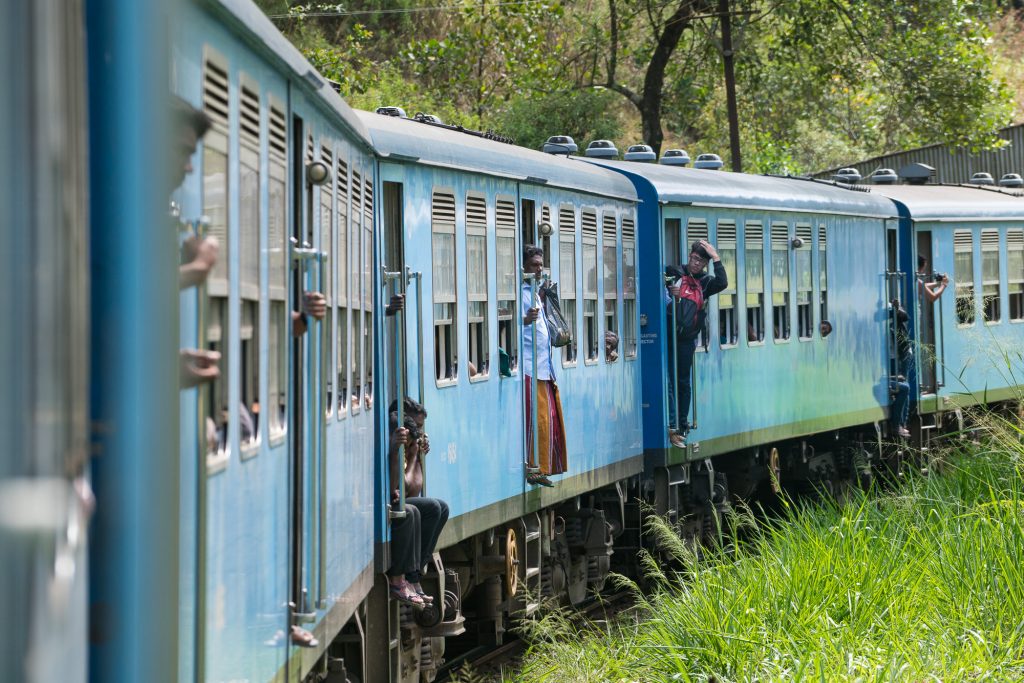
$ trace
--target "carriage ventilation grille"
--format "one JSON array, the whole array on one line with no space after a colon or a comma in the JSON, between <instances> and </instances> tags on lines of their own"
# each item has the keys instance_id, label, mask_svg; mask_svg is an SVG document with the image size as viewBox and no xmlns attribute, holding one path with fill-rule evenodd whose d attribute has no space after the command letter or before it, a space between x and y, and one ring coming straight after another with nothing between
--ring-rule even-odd
<instances>
[{"instance_id":1,"label":"carriage ventilation grille","mask_svg":"<svg viewBox=\"0 0 1024 683\"><path fill-rule=\"evenodd\" d=\"M691 221L687 227L687 240L688 244L686 248L689 249L689 245L691 245L696 241L708 239L708 227L705 221Z\"/></svg>"},{"instance_id":2,"label":"carriage ventilation grille","mask_svg":"<svg viewBox=\"0 0 1024 683\"><path fill-rule=\"evenodd\" d=\"M342 214L347 214L348 188L348 165L343 159L339 159L337 166L337 191L339 210Z\"/></svg>"},{"instance_id":3,"label":"carriage ventilation grille","mask_svg":"<svg viewBox=\"0 0 1024 683\"><path fill-rule=\"evenodd\" d=\"M981 244L983 250L988 251L998 250L999 244L999 235L997 230L983 230L981 234Z\"/></svg>"},{"instance_id":4,"label":"carriage ventilation grille","mask_svg":"<svg viewBox=\"0 0 1024 683\"><path fill-rule=\"evenodd\" d=\"M326 147L321 147L321 159L327 166L331 166L333 163L333 155L330 149Z\"/></svg>"},{"instance_id":5,"label":"carriage ventilation grille","mask_svg":"<svg viewBox=\"0 0 1024 683\"><path fill-rule=\"evenodd\" d=\"M575 209L571 206L562 206L559 211L559 224L558 228L560 233L564 232L574 235L575 233Z\"/></svg>"},{"instance_id":6,"label":"carriage ventilation grille","mask_svg":"<svg viewBox=\"0 0 1024 683\"><path fill-rule=\"evenodd\" d=\"M1009 230L1007 233L1007 245L1008 249L1019 250L1024 249L1024 231L1018 230Z\"/></svg>"},{"instance_id":7,"label":"carriage ventilation grille","mask_svg":"<svg viewBox=\"0 0 1024 683\"><path fill-rule=\"evenodd\" d=\"M785 225L778 225L773 227L772 225L771 234L772 249L788 249L788 227Z\"/></svg>"},{"instance_id":8,"label":"carriage ventilation grille","mask_svg":"<svg viewBox=\"0 0 1024 683\"><path fill-rule=\"evenodd\" d=\"M603 219L603 237L606 243L610 242L614 243L616 239L616 220L614 215L605 215Z\"/></svg>"},{"instance_id":9,"label":"carriage ventilation grille","mask_svg":"<svg viewBox=\"0 0 1024 683\"><path fill-rule=\"evenodd\" d=\"M498 200L496 203L496 229L506 229L515 230L516 222L515 206L514 202L507 200Z\"/></svg>"},{"instance_id":10,"label":"carriage ventilation grille","mask_svg":"<svg viewBox=\"0 0 1024 683\"><path fill-rule=\"evenodd\" d=\"M271 106L270 111L269 130L270 136L269 140L270 146L270 151L277 154L283 159L286 155L286 128L284 115L282 111L275 107Z\"/></svg>"},{"instance_id":11,"label":"carriage ventilation grille","mask_svg":"<svg viewBox=\"0 0 1024 683\"><path fill-rule=\"evenodd\" d=\"M972 233L968 231L956 231L954 234L954 245L955 251L971 251L973 247L973 242Z\"/></svg>"},{"instance_id":12,"label":"carriage ventilation grille","mask_svg":"<svg viewBox=\"0 0 1024 683\"><path fill-rule=\"evenodd\" d=\"M798 225L796 228L796 237L803 241L800 248L809 249L812 244L812 229L810 225Z\"/></svg>"},{"instance_id":13,"label":"carriage ventilation grille","mask_svg":"<svg viewBox=\"0 0 1024 683\"><path fill-rule=\"evenodd\" d=\"M366 225L370 225L373 218L373 188L371 180L367 178L364 184L364 214L366 221Z\"/></svg>"},{"instance_id":14,"label":"carriage ventilation grille","mask_svg":"<svg viewBox=\"0 0 1024 683\"><path fill-rule=\"evenodd\" d=\"M306 154L305 159L305 163L308 164L312 163L314 159L314 153L313 138L311 134L307 136Z\"/></svg>"},{"instance_id":15,"label":"carriage ventilation grille","mask_svg":"<svg viewBox=\"0 0 1024 683\"><path fill-rule=\"evenodd\" d=\"M745 227L745 239L748 248L755 249L761 249L763 245L763 227L759 224L747 224Z\"/></svg>"},{"instance_id":16,"label":"carriage ventilation grille","mask_svg":"<svg viewBox=\"0 0 1024 683\"><path fill-rule=\"evenodd\" d=\"M243 85L241 91L240 114L240 121L241 135L243 139L255 143L258 147L260 134L260 112L259 95L253 90Z\"/></svg>"},{"instance_id":17,"label":"carriage ventilation grille","mask_svg":"<svg viewBox=\"0 0 1024 683\"><path fill-rule=\"evenodd\" d=\"M455 196L449 193L434 192L432 204L432 224L434 232L454 232L455 228Z\"/></svg>"},{"instance_id":18,"label":"carriage ventilation grille","mask_svg":"<svg viewBox=\"0 0 1024 683\"><path fill-rule=\"evenodd\" d=\"M633 218L622 218L622 238L624 242L633 240L635 233L635 228Z\"/></svg>"},{"instance_id":19,"label":"carriage ventilation grille","mask_svg":"<svg viewBox=\"0 0 1024 683\"><path fill-rule=\"evenodd\" d=\"M584 209L581 222L582 232L584 238L590 237L596 241L597 227L597 218L593 210Z\"/></svg>"},{"instance_id":20,"label":"carriage ventilation grille","mask_svg":"<svg viewBox=\"0 0 1024 683\"><path fill-rule=\"evenodd\" d=\"M736 228L735 224L718 224L717 234L718 249L734 249L736 244Z\"/></svg>"},{"instance_id":21,"label":"carriage ventilation grille","mask_svg":"<svg viewBox=\"0 0 1024 683\"><path fill-rule=\"evenodd\" d=\"M352 197L353 217L355 220L359 220L360 210L359 208L362 201L362 182L361 175L357 172L353 170L352 187Z\"/></svg>"},{"instance_id":22,"label":"carriage ventilation grille","mask_svg":"<svg viewBox=\"0 0 1024 683\"><path fill-rule=\"evenodd\" d=\"M819 226L819 250L825 250L827 247L827 234L825 226Z\"/></svg>"},{"instance_id":23,"label":"carriage ventilation grille","mask_svg":"<svg viewBox=\"0 0 1024 683\"><path fill-rule=\"evenodd\" d=\"M228 78L227 71L214 61L211 57L207 56L204 65L204 77L203 100L204 109L213 122L226 127L228 122L229 103L228 98Z\"/></svg>"},{"instance_id":24,"label":"carriage ventilation grille","mask_svg":"<svg viewBox=\"0 0 1024 683\"><path fill-rule=\"evenodd\" d=\"M487 218L486 201L483 197L475 196L468 196L466 202L466 226L467 232L472 231L482 231L486 230L487 224Z\"/></svg>"}]
</instances>

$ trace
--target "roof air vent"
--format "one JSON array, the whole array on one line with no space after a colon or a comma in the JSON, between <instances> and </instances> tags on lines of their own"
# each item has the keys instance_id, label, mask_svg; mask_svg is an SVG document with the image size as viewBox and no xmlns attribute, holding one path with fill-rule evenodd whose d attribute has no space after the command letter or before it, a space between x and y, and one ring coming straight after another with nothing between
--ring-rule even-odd
<instances>
[{"instance_id":1,"label":"roof air vent","mask_svg":"<svg viewBox=\"0 0 1024 683\"><path fill-rule=\"evenodd\" d=\"M968 182L971 184L980 185L994 185L995 182L990 173L984 172L978 172L973 174Z\"/></svg>"},{"instance_id":2,"label":"roof air vent","mask_svg":"<svg viewBox=\"0 0 1024 683\"><path fill-rule=\"evenodd\" d=\"M1003 187L1014 188L1019 188L1024 187L1024 180L1020 174L1014 173L1008 173L1003 175L999 181L999 185Z\"/></svg>"},{"instance_id":3,"label":"roof air vent","mask_svg":"<svg viewBox=\"0 0 1024 683\"><path fill-rule=\"evenodd\" d=\"M646 162L652 162L656 160L657 156L650 146L643 144L629 146L623 158L627 161Z\"/></svg>"},{"instance_id":4,"label":"roof air vent","mask_svg":"<svg viewBox=\"0 0 1024 683\"><path fill-rule=\"evenodd\" d=\"M921 185L926 184L935 174L935 168L922 163L912 163L900 168L899 175L907 184L914 185Z\"/></svg>"},{"instance_id":5,"label":"roof air vent","mask_svg":"<svg viewBox=\"0 0 1024 683\"><path fill-rule=\"evenodd\" d=\"M414 118L416 121L440 125L444 125L443 120L438 117L434 115L421 113L419 112L415 114Z\"/></svg>"},{"instance_id":6,"label":"roof air vent","mask_svg":"<svg viewBox=\"0 0 1024 683\"><path fill-rule=\"evenodd\" d=\"M716 154L700 154L697 157L693 165L694 168L699 169L707 169L714 170L721 169L724 164L720 157Z\"/></svg>"},{"instance_id":7,"label":"roof air vent","mask_svg":"<svg viewBox=\"0 0 1024 683\"><path fill-rule=\"evenodd\" d=\"M384 106L376 108L375 113L382 115L404 118L407 118L406 112L401 107L393 106Z\"/></svg>"},{"instance_id":8,"label":"roof air vent","mask_svg":"<svg viewBox=\"0 0 1024 683\"><path fill-rule=\"evenodd\" d=\"M838 182L841 182L849 184L855 184L863 178L856 168L850 168L844 168L840 169L833 175L833 179Z\"/></svg>"},{"instance_id":9,"label":"roof air vent","mask_svg":"<svg viewBox=\"0 0 1024 683\"><path fill-rule=\"evenodd\" d=\"M588 146L585 151L585 156L592 158L613 158L618 156L618 151L613 142L609 140L593 140Z\"/></svg>"},{"instance_id":10,"label":"roof air vent","mask_svg":"<svg viewBox=\"0 0 1024 683\"><path fill-rule=\"evenodd\" d=\"M894 184L898 181L898 177L894 170L890 168L878 168L869 177L872 183L877 184Z\"/></svg>"},{"instance_id":11,"label":"roof air vent","mask_svg":"<svg viewBox=\"0 0 1024 683\"><path fill-rule=\"evenodd\" d=\"M543 146L543 152L551 154L563 154L567 155L578 152L578 147L571 136L550 136Z\"/></svg>"},{"instance_id":12,"label":"roof air vent","mask_svg":"<svg viewBox=\"0 0 1024 683\"><path fill-rule=\"evenodd\" d=\"M671 149L664 152L661 157L659 163L666 165L682 166L686 166L692 161L685 150L677 149Z\"/></svg>"}]
</instances>

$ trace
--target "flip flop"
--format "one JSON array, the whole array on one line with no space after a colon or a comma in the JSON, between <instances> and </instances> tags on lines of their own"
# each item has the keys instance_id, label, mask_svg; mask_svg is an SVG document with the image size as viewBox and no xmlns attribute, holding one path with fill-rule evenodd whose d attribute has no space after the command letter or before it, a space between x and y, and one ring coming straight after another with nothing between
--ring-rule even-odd
<instances>
[{"instance_id":1,"label":"flip flop","mask_svg":"<svg viewBox=\"0 0 1024 683\"><path fill-rule=\"evenodd\" d=\"M318 646L319 642L313 635L312 633L300 627L292 625L291 630L291 642L295 645L302 647L314 647Z\"/></svg>"},{"instance_id":2,"label":"flip flop","mask_svg":"<svg viewBox=\"0 0 1024 683\"><path fill-rule=\"evenodd\" d=\"M407 584L390 584L389 591L391 598L399 602L417 607L422 607L426 604L423 599Z\"/></svg>"},{"instance_id":3,"label":"flip flop","mask_svg":"<svg viewBox=\"0 0 1024 683\"><path fill-rule=\"evenodd\" d=\"M423 590L421 585L417 583L411 583L409 584L418 596L423 600L425 604L429 605L433 604L434 598Z\"/></svg>"},{"instance_id":4,"label":"flip flop","mask_svg":"<svg viewBox=\"0 0 1024 683\"><path fill-rule=\"evenodd\" d=\"M552 487L555 485L546 475L532 473L527 476L527 482L532 485L537 486Z\"/></svg>"}]
</instances>

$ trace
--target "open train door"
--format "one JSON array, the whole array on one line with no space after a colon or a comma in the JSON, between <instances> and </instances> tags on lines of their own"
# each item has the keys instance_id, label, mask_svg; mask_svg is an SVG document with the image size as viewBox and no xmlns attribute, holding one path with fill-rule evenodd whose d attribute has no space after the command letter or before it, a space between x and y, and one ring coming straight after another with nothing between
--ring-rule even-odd
<instances>
[{"instance_id":1,"label":"open train door","mask_svg":"<svg viewBox=\"0 0 1024 683\"><path fill-rule=\"evenodd\" d=\"M938 355L943 351L936 345L936 309L941 317L941 306L937 308L934 302L928 302L923 296L923 283L934 279L933 238L931 231L918 231L916 235L917 256L926 260L924 272L919 271L915 276L913 284L916 294L917 312L917 337L919 344L917 356L920 370L919 379L920 394L934 394L942 384L938 379Z\"/></svg>"}]
</instances>

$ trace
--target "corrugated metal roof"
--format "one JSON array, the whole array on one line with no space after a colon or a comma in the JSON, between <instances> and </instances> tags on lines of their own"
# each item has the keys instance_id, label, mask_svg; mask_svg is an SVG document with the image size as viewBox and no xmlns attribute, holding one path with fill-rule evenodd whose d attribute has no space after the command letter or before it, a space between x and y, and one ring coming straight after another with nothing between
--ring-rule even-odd
<instances>
[{"instance_id":1,"label":"corrugated metal roof","mask_svg":"<svg viewBox=\"0 0 1024 683\"><path fill-rule=\"evenodd\" d=\"M672 203L690 203L694 205L761 208L770 210L808 212L823 212L880 217L892 217L896 215L892 203L879 196L824 182L798 178L765 176L616 161L606 161L594 159L591 163L608 167L649 182L661 201Z\"/></svg>"},{"instance_id":2,"label":"corrugated metal roof","mask_svg":"<svg viewBox=\"0 0 1024 683\"><path fill-rule=\"evenodd\" d=\"M381 156L424 164L483 173L490 175L635 201L636 193L631 183L619 174L585 163L579 159L556 156L413 120L362 111L356 112L369 131L374 146Z\"/></svg>"},{"instance_id":3,"label":"corrugated metal roof","mask_svg":"<svg viewBox=\"0 0 1024 683\"><path fill-rule=\"evenodd\" d=\"M972 154L965 150L952 149L946 144L936 144L875 157L813 174L817 178L830 179L837 170L848 167L856 168L865 178L878 168L891 168L898 172L903 166L917 162L926 164L936 169L934 183L965 183L976 172L988 172L997 180L1007 173L1024 174L1024 123L1001 129L997 135L1011 144L1003 149Z\"/></svg>"},{"instance_id":4,"label":"corrugated metal roof","mask_svg":"<svg viewBox=\"0 0 1024 683\"><path fill-rule=\"evenodd\" d=\"M870 187L871 194L890 198L905 206L912 219L932 221L953 220L1011 220L1024 221L1024 193L1003 191L974 186L932 185L880 185Z\"/></svg>"}]
</instances>

